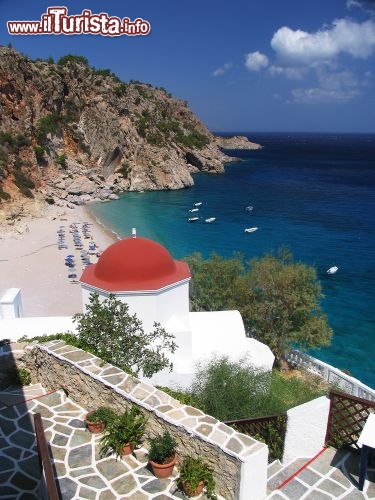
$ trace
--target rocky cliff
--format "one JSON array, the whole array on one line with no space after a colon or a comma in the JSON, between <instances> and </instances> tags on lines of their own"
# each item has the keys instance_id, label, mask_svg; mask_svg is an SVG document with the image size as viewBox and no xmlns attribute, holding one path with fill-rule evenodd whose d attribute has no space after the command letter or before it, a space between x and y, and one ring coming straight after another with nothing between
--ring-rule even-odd
<instances>
[{"instance_id":1,"label":"rocky cliff","mask_svg":"<svg viewBox=\"0 0 375 500\"><path fill-rule=\"evenodd\" d=\"M200 172L221 173L228 158L221 148L259 148L242 136L232 139L214 137L189 108L186 102L172 97L165 89L134 81L125 84L109 70L100 70L90 67L86 58L78 56L64 56L56 63L52 60L31 60L11 48L0 47L0 211L16 202L21 203L28 199L37 199L42 203L69 206L97 199L115 199L120 192L130 190L179 189L193 185L192 173Z\"/></svg>"}]
</instances>

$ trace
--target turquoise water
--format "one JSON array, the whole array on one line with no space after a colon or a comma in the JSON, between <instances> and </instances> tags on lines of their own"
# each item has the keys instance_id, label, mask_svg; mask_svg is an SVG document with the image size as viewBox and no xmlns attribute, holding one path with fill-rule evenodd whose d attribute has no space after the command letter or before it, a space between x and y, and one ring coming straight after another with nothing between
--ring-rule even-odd
<instances>
[{"instance_id":1,"label":"turquoise water","mask_svg":"<svg viewBox=\"0 0 375 500\"><path fill-rule=\"evenodd\" d=\"M251 134L251 139L265 146L261 151L230 151L240 157L238 161L228 164L224 175L199 174L194 177L195 185L186 190L136 193L126 193L119 200L108 203L91 205L91 209L98 218L122 237L130 236L132 227L137 227L137 235L148 237L163 244L177 259L197 251L207 256L213 251L228 257L235 251L240 251L248 258L276 250L283 245L288 246L296 259L315 266L325 294L322 304L335 334L331 347L311 353L340 368L349 370L351 374L375 388L375 348L373 311L375 283L375 235L373 222L375 211L375 135L355 135ZM189 211L195 202L203 202L197 215L202 218L193 223L188 223ZM330 277L325 270L336 264L340 270ZM256 232L249 234L244 233L245 227L259 227ZM213 224L204 224L204 218L217 217ZM250 212L245 210L250 204L255 208Z\"/></svg>"}]
</instances>

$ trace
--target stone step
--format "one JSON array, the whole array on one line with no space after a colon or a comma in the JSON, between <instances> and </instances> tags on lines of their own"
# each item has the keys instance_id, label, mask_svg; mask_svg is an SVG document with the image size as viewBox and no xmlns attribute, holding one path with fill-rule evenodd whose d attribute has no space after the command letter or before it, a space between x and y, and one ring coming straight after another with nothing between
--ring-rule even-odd
<instances>
[{"instance_id":1,"label":"stone step","mask_svg":"<svg viewBox=\"0 0 375 500\"><path fill-rule=\"evenodd\" d=\"M269 479L280 471L283 467L279 460L276 460L274 461L268 465L267 471L267 475L268 479Z\"/></svg>"},{"instance_id":2,"label":"stone step","mask_svg":"<svg viewBox=\"0 0 375 500\"><path fill-rule=\"evenodd\" d=\"M300 469L304 465L305 465L309 458L303 457L305 458L298 458L291 462L283 466L280 464L281 468L272 475L273 476L268 475L269 478L267 484L267 491L269 495L274 490L287 479Z\"/></svg>"}]
</instances>

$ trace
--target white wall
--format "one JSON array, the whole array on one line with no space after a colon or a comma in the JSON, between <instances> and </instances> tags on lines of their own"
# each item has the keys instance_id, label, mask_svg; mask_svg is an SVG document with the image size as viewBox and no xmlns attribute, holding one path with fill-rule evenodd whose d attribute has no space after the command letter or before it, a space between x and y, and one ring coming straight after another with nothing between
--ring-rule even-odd
<instances>
[{"instance_id":1,"label":"white wall","mask_svg":"<svg viewBox=\"0 0 375 500\"><path fill-rule=\"evenodd\" d=\"M291 409L287 413L287 429L282 462L287 463L298 457L311 457L317 454L324 446L328 420L330 401L325 395L321 397Z\"/></svg>"},{"instance_id":2,"label":"white wall","mask_svg":"<svg viewBox=\"0 0 375 500\"><path fill-rule=\"evenodd\" d=\"M142 321L143 327L145 331L149 331L153 329L154 322L159 322L164 327L172 317L177 317L184 322L188 327L189 301L189 281L185 280L176 284L170 285L159 290L153 291L145 291L115 292L116 298L128 304L130 314L136 313L138 318ZM82 283L82 297L84 309L89 302L90 294L96 291L103 300L108 297L109 292L99 290Z\"/></svg>"},{"instance_id":3,"label":"white wall","mask_svg":"<svg viewBox=\"0 0 375 500\"><path fill-rule=\"evenodd\" d=\"M292 350L287 356L287 360L290 364L320 376L328 382L337 386L343 391L354 396L373 401L375 401L375 390L359 381L359 380L343 372L339 369L320 360L297 350Z\"/></svg>"},{"instance_id":4,"label":"white wall","mask_svg":"<svg viewBox=\"0 0 375 500\"><path fill-rule=\"evenodd\" d=\"M12 341L16 341L21 337L26 336L30 338L43 335L48 335L70 331L75 333L76 327L71 317L30 317L26 318L4 319L0 319L0 339L9 339Z\"/></svg>"},{"instance_id":5,"label":"white wall","mask_svg":"<svg viewBox=\"0 0 375 500\"><path fill-rule=\"evenodd\" d=\"M0 318L7 319L18 318L23 316L22 302L21 295L21 290L18 288L11 288L6 290L2 297L0 299Z\"/></svg>"},{"instance_id":6,"label":"white wall","mask_svg":"<svg viewBox=\"0 0 375 500\"><path fill-rule=\"evenodd\" d=\"M256 452L248 456L247 460L241 464L241 476L239 500L257 500L266 498L267 488L267 478L268 456L268 447L262 447Z\"/></svg>"}]
</instances>

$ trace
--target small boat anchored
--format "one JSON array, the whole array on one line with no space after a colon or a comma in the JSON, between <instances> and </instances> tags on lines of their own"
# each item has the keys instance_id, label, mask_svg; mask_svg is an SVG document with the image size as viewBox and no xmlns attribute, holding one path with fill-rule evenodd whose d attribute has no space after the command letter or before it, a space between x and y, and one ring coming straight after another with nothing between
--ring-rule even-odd
<instances>
[{"instance_id":1,"label":"small boat anchored","mask_svg":"<svg viewBox=\"0 0 375 500\"><path fill-rule=\"evenodd\" d=\"M252 206L247 206L246 209L246 211L252 211L254 207Z\"/></svg>"},{"instance_id":2,"label":"small boat anchored","mask_svg":"<svg viewBox=\"0 0 375 500\"><path fill-rule=\"evenodd\" d=\"M194 222L200 219L198 218L200 217L190 217L192 218L188 218L188 222Z\"/></svg>"},{"instance_id":3,"label":"small boat anchored","mask_svg":"<svg viewBox=\"0 0 375 500\"><path fill-rule=\"evenodd\" d=\"M190 209L189 212L195 212L199 211L199 208L192 208L194 209Z\"/></svg>"},{"instance_id":4,"label":"small boat anchored","mask_svg":"<svg viewBox=\"0 0 375 500\"><path fill-rule=\"evenodd\" d=\"M338 271L338 267L337 266L333 266L331 267L326 271L328 275L329 274L334 274Z\"/></svg>"},{"instance_id":5,"label":"small boat anchored","mask_svg":"<svg viewBox=\"0 0 375 500\"><path fill-rule=\"evenodd\" d=\"M246 233L251 233L256 231L257 229L258 231L258 227L250 227L252 228L247 228L243 231Z\"/></svg>"},{"instance_id":6,"label":"small boat anchored","mask_svg":"<svg viewBox=\"0 0 375 500\"><path fill-rule=\"evenodd\" d=\"M202 202L198 202L194 203L194 206L197 207L202 205Z\"/></svg>"},{"instance_id":7,"label":"small boat anchored","mask_svg":"<svg viewBox=\"0 0 375 500\"><path fill-rule=\"evenodd\" d=\"M211 223L215 221L217 219L214 217L209 218L205 219L206 224L207 223Z\"/></svg>"}]
</instances>

